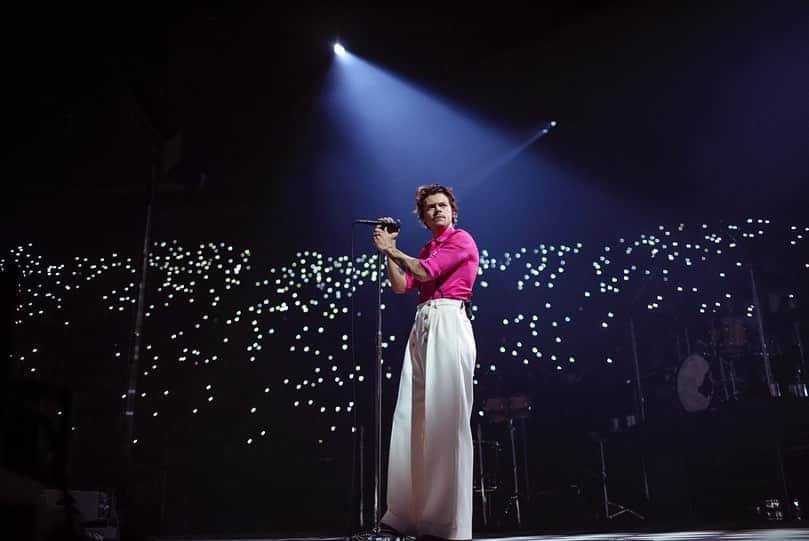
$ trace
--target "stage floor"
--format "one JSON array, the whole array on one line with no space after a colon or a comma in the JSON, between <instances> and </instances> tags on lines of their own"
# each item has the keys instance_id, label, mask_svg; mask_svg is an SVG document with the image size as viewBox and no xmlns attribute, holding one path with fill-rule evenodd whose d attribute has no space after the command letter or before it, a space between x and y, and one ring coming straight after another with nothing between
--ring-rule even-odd
<instances>
[{"instance_id":1,"label":"stage floor","mask_svg":"<svg viewBox=\"0 0 809 541\"><path fill-rule=\"evenodd\" d=\"M581 534L546 534L502 537L490 536L477 536L473 538L488 541L687 541L694 540L761 541L765 540L774 541L809 540L809 527L805 528L780 528L737 530L688 530L664 532L657 531L653 532L623 531ZM218 537L214 538L204 537L154 537L152 541L225 541L350 541L352 538L338 537Z\"/></svg>"}]
</instances>

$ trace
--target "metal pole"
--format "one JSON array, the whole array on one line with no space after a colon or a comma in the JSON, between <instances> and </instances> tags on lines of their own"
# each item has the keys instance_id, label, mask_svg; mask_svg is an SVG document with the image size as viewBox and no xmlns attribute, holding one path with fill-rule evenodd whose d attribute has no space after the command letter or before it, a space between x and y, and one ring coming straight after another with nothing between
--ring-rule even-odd
<instances>
[{"instance_id":1,"label":"metal pole","mask_svg":"<svg viewBox=\"0 0 809 541\"><path fill-rule=\"evenodd\" d=\"M479 466L480 484L482 511L482 518L484 527L486 527L488 522L488 514L487 497L486 493L484 460L482 442L482 427L479 422L477 425L477 437L479 461L478 462Z\"/></svg>"},{"instance_id":2,"label":"metal pole","mask_svg":"<svg viewBox=\"0 0 809 541\"><path fill-rule=\"evenodd\" d=\"M606 519L610 519L609 502L607 483L607 477L604 445L603 438L598 440L599 445L601 464L601 471L602 489L604 509L604 514Z\"/></svg>"},{"instance_id":3,"label":"metal pole","mask_svg":"<svg viewBox=\"0 0 809 541\"><path fill-rule=\"evenodd\" d=\"M373 509L374 519L371 531L352 536L353 541L378 541L382 536L381 514L382 488L381 482L382 470L382 318L382 275L385 258L381 252L377 252L377 312L375 348L375 402L373 427L374 433ZM364 442L364 431L360 428L360 528L364 523Z\"/></svg>"},{"instance_id":4,"label":"metal pole","mask_svg":"<svg viewBox=\"0 0 809 541\"><path fill-rule=\"evenodd\" d=\"M630 317L630 332L635 372L636 389L639 407L640 423L644 425L646 418L645 401L645 397L643 393L640 376L639 361L635 329L634 323L634 319ZM645 457L645 448L641 452L642 487L644 496L648 500L650 499L650 495ZM645 426L640 429L645 431Z\"/></svg>"},{"instance_id":5,"label":"metal pole","mask_svg":"<svg viewBox=\"0 0 809 541\"><path fill-rule=\"evenodd\" d=\"M526 501L530 501L531 494L530 487L528 456L527 431L526 428L526 418L522 417L520 420L522 437L523 451L524 487L524 492Z\"/></svg>"},{"instance_id":6,"label":"metal pole","mask_svg":"<svg viewBox=\"0 0 809 541\"><path fill-rule=\"evenodd\" d=\"M780 442L777 437L775 439L780 478L782 486L784 501L784 518L788 520L793 518L794 510L789 490L786 473L783 454Z\"/></svg>"},{"instance_id":7,"label":"metal pole","mask_svg":"<svg viewBox=\"0 0 809 541\"><path fill-rule=\"evenodd\" d=\"M380 507L382 497L381 493L382 429L382 345L382 287L383 255L378 252L377 287L377 322L376 345L376 396L375 419L375 462L374 485L374 533L379 534L381 530L381 516Z\"/></svg>"},{"instance_id":8,"label":"metal pole","mask_svg":"<svg viewBox=\"0 0 809 541\"><path fill-rule=\"evenodd\" d=\"M639 363L635 330L633 317L629 319L632 350L634 363L635 375L636 391L638 410L640 418L640 422L644 422L646 418L645 407L645 398L643 394L641 382L640 378Z\"/></svg>"},{"instance_id":9,"label":"metal pole","mask_svg":"<svg viewBox=\"0 0 809 541\"><path fill-rule=\"evenodd\" d=\"M714 361L718 364L720 372L720 376L724 395L726 403L729 400L730 396L727 383L727 377L723 359L720 357L718 348L716 331L715 318L713 318L711 325L711 348Z\"/></svg>"},{"instance_id":10,"label":"metal pole","mask_svg":"<svg viewBox=\"0 0 809 541\"><path fill-rule=\"evenodd\" d=\"M515 430L512 417L509 417L508 422L508 426L510 438L512 459L513 471L514 494L513 497L515 504L516 514L518 527L522 527L521 519L521 515L519 491L519 480L516 453L514 434Z\"/></svg>"},{"instance_id":11,"label":"metal pole","mask_svg":"<svg viewBox=\"0 0 809 541\"><path fill-rule=\"evenodd\" d=\"M642 452L641 457L642 481L643 494L646 500L650 500L650 492L648 480L647 468L645 458L645 452Z\"/></svg>"},{"instance_id":12,"label":"metal pole","mask_svg":"<svg viewBox=\"0 0 809 541\"><path fill-rule=\"evenodd\" d=\"M359 499L359 525L360 529L364 528L365 505L364 498L365 491L364 470L364 461L365 441L364 426L359 426L359 488L360 492Z\"/></svg>"},{"instance_id":13,"label":"metal pole","mask_svg":"<svg viewBox=\"0 0 809 541\"><path fill-rule=\"evenodd\" d=\"M799 321L795 321L793 327L794 325L795 336L801 362L802 372L801 376L801 380L804 380L809 374L809 368L807 368L807 361L801 333L800 325Z\"/></svg>"},{"instance_id":14,"label":"metal pole","mask_svg":"<svg viewBox=\"0 0 809 541\"><path fill-rule=\"evenodd\" d=\"M155 159L152 164L147 201L141 265L141 274L139 284L131 354L128 375L128 382L124 414L123 454L128 467L131 463L131 451L134 432L134 415L142 338L142 331L145 308L145 295L149 261L153 203L156 193L157 160Z\"/></svg>"},{"instance_id":15,"label":"metal pole","mask_svg":"<svg viewBox=\"0 0 809 541\"><path fill-rule=\"evenodd\" d=\"M771 396L776 397L780 396L780 390L777 385L773 380L769 354L764 327L761 307L754 271L751 264L749 270L751 281L754 305L755 307L757 328L761 346L761 354L764 367L767 389Z\"/></svg>"},{"instance_id":16,"label":"metal pole","mask_svg":"<svg viewBox=\"0 0 809 541\"><path fill-rule=\"evenodd\" d=\"M734 399L738 399L739 391L737 385L737 379L735 366L735 362L731 356L729 362L729 366L731 386L732 395Z\"/></svg>"},{"instance_id":17,"label":"metal pole","mask_svg":"<svg viewBox=\"0 0 809 541\"><path fill-rule=\"evenodd\" d=\"M688 327L684 327L684 334L686 350L686 355L690 355L692 351L690 339L690 336Z\"/></svg>"}]
</instances>

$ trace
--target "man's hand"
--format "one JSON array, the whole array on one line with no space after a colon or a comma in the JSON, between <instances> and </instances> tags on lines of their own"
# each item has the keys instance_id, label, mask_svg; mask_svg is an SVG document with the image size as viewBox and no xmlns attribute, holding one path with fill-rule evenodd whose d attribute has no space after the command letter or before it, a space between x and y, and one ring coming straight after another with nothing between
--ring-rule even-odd
<instances>
[{"instance_id":1,"label":"man's hand","mask_svg":"<svg viewBox=\"0 0 809 541\"><path fill-rule=\"evenodd\" d=\"M406 274L410 274L416 281L423 282L433 279L422 265L419 260L406 255L396 248L396 240L399 232L390 233L381 225L375 227L373 234L373 241L378 250L388 258L388 274L395 292L400 293L406 292ZM393 219L388 217L378 219L390 223L394 223Z\"/></svg>"},{"instance_id":2,"label":"man's hand","mask_svg":"<svg viewBox=\"0 0 809 541\"><path fill-rule=\"evenodd\" d=\"M378 250L382 253L386 255L388 254L390 250L396 249L396 240L400 232L389 233L383 226L379 225L375 227L373 234L373 241ZM391 217L385 217L378 220L388 223L396 223Z\"/></svg>"}]
</instances>

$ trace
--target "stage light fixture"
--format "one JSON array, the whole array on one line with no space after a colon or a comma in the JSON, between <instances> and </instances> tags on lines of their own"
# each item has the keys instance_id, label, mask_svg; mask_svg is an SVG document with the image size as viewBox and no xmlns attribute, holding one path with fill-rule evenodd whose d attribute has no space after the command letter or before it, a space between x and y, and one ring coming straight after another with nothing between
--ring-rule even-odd
<instances>
[{"instance_id":1,"label":"stage light fixture","mask_svg":"<svg viewBox=\"0 0 809 541\"><path fill-rule=\"evenodd\" d=\"M335 42L333 46L334 53L338 56L343 56L347 53L343 45L338 42Z\"/></svg>"}]
</instances>

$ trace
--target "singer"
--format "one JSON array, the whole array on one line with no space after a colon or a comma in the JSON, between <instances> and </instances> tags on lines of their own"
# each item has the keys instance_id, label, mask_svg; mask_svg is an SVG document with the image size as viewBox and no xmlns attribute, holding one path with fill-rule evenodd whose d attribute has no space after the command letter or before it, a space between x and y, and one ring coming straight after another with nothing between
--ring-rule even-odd
<instances>
[{"instance_id":1,"label":"singer","mask_svg":"<svg viewBox=\"0 0 809 541\"><path fill-rule=\"evenodd\" d=\"M420 222L432 233L432 239L426 244L417 258L410 257L396 247L397 234L380 225L374 228L373 241L379 252L387 256L387 272L394 291L399 294L419 290L419 303L405 352L392 428L389 458L386 513L382 519L384 531L430 539L472 540L473 445L470 422L473 404L473 375L476 358L476 348L471 321L470 301L479 263L479 253L472 236L464 230L455 228L458 216L456 200L451 188L434 184L418 187L415 212ZM381 218L386 222L393 222L392 218Z\"/></svg>"}]
</instances>

